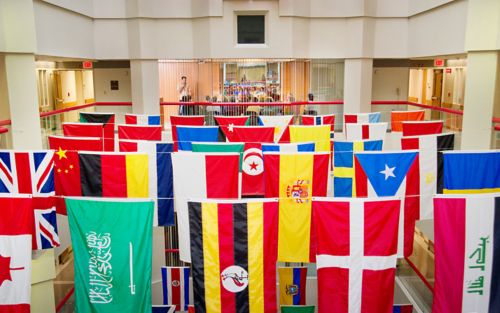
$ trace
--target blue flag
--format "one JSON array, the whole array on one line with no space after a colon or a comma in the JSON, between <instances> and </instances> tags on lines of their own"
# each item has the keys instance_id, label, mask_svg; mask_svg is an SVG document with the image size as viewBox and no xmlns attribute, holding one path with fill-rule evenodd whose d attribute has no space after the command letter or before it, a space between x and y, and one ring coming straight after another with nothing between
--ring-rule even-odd
<instances>
[{"instance_id":1,"label":"blue flag","mask_svg":"<svg viewBox=\"0 0 500 313\"><path fill-rule=\"evenodd\" d=\"M311 142L312 143L293 143L287 144L289 143L281 144L262 144L262 152L314 152L315 150L315 143Z\"/></svg>"},{"instance_id":2,"label":"blue flag","mask_svg":"<svg viewBox=\"0 0 500 313\"><path fill-rule=\"evenodd\" d=\"M178 145L179 150L190 151L192 150L191 142L217 142L219 134L219 126L176 126Z\"/></svg>"}]
</instances>

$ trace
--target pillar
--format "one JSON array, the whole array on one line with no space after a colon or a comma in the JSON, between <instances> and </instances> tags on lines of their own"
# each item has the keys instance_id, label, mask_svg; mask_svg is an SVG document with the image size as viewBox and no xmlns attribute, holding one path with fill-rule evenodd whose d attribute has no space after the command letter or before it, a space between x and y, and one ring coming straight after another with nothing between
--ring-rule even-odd
<instances>
[{"instance_id":1,"label":"pillar","mask_svg":"<svg viewBox=\"0 0 500 313\"><path fill-rule=\"evenodd\" d=\"M130 60L131 74L131 84L132 102L133 104L132 109L135 114L159 114L160 110L159 103L159 81L158 60Z\"/></svg>"},{"instance_id":2,"label":"pillar","mask_svg":"<svg viewBox=\"0 0 500 313\"><path fill-rule=\"evenodd\" d=\"M360 58L358 59L345 59L344 84L344 113L352 113L371 112L372 79L373 59Z\"/></svg>"}]
</instances>

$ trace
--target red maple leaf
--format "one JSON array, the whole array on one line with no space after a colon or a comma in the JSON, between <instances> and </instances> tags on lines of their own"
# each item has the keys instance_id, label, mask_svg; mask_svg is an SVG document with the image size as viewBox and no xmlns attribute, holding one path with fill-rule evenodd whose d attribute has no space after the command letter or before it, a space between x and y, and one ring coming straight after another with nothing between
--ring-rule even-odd
<instances>
[{"instance_id":1,"label":"red maple leaf","mask_svg":"<svg viewBox=\"0 0 500 313\"><path fill-rule=\"evenodd\" d=\"M3 257L1 254L0 257L0 286L2 285L4 281L9 280L11 281L12 279L10 273L10 257Z\"/></svg>"},{"instance_id":2,"label":"red maple leaf","mask_svg":"<svg viewBox=\"0 0 500 313\"><path fill-rule=\"evenodd\" d=\"M257 168L258 164L254 162L250 163L252 164L248 164L250 165L250 170L257 170Z\"/></svg>"}]
</instances>

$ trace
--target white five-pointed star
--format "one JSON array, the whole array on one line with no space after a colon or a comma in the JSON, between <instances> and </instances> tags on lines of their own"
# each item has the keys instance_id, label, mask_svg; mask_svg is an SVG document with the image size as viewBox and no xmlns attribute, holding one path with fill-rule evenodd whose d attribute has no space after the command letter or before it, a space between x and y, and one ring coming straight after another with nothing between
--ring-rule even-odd
<instances>
[{"instance_id":1,"label":"white five-pointed star","mask_svg":"<svg viewBox=\"0 0 500 313\"><path fill-rule=\"evenodd\" d=\"M228 130L229 132L233 132L234 130L233 131L234 124L232 123L228 125Z\"/></svg>"},{"instance_id":2,"label":"white five-pointed star","mask_svg":"<svg viewBox=\"0 0 500 313\"><path fill-rule=\"evenodd\" d=\"M379 172L380 173L385 175L385 180L386 180L390 177L395 177L394 172L394 171L396 167L391 167L390 169L386 163L385 165L385 169Z\"/></svg>"}]
</instances>

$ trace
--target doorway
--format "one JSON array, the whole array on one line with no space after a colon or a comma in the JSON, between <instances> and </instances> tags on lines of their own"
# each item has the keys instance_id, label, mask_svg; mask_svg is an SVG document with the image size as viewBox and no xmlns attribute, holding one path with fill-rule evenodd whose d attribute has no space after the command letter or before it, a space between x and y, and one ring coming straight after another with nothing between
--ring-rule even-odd
<instances>
[{"instance_id":1,"label":"doorway","mask_svg":"<svg viewBox=\"0 0 500 313\"><path fill-rule=\"evenodd\" d=\"M432 96L431 98L432 102L432 106L439 107L443 106L442 105L442 96L443 74L443 69L434 69L433 74L433 81ZM440 112L438 111L434 111L433 109L431 116L432 120L441 118L440 117Z\"/></svg>"}]
</instances>

